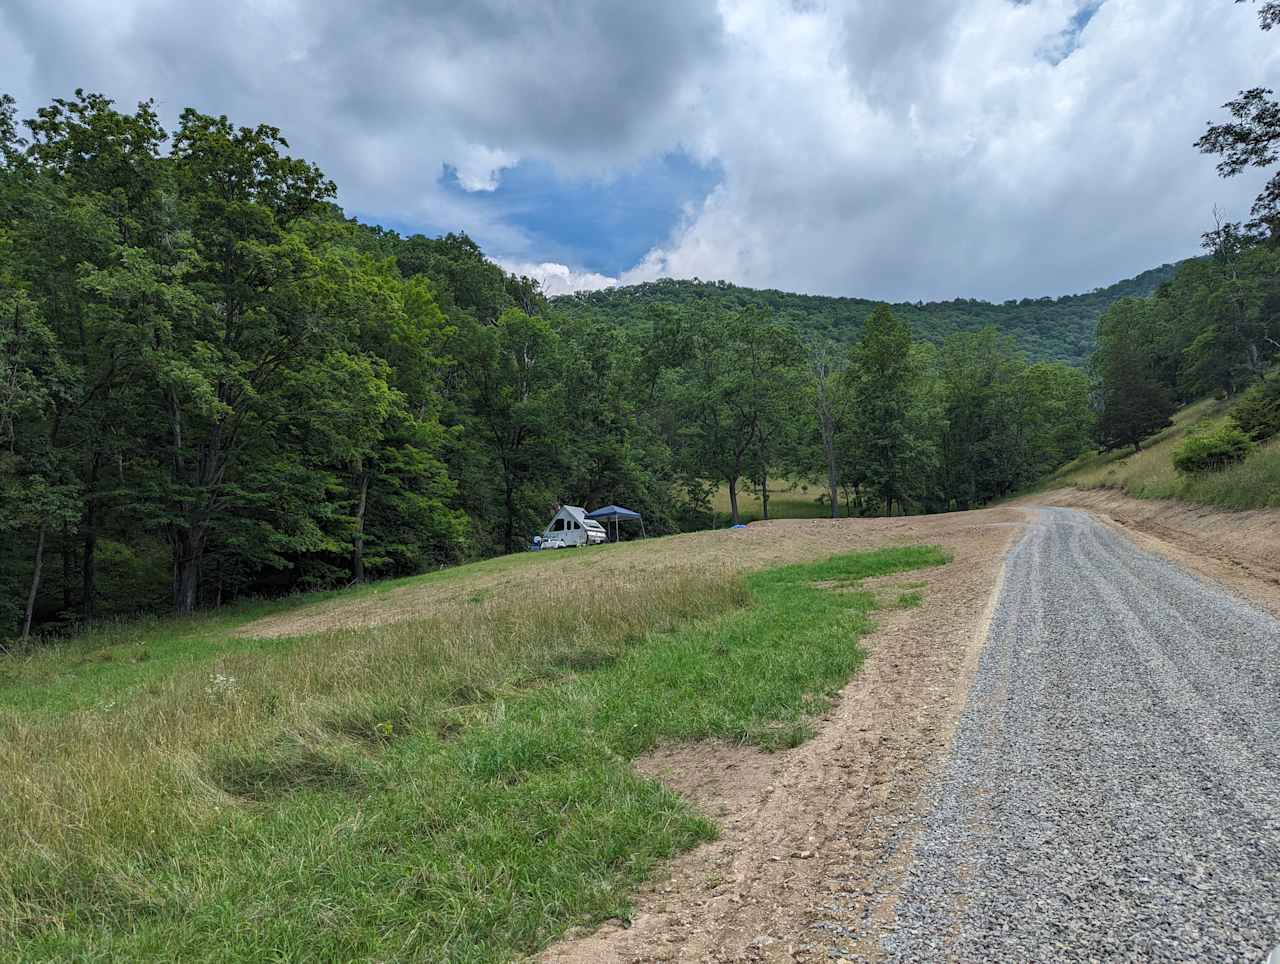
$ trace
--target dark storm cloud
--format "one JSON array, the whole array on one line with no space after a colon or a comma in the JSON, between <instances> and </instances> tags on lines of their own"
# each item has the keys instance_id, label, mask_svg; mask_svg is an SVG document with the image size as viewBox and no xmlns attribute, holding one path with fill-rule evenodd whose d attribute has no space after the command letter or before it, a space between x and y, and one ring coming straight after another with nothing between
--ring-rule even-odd
<instances>
[{"instance_id":1,"label":"dark storm cloud","mask_svg":"<svg viewBox=\"0 0 1280 964\"><path fill-rule=\"evenodd\" d=\"M579 0L551 5L489 1L387 5L372 17L356 6L340 5L320 26L308 60L331 66L350 81L341 100L345 110L366 122L374 118L390 124L428 104L482 142L521 150L609 155L647 146L646 131L663 120L668 106L695 75L711 66L719 55L720 23L713 4L684 1L603 3Z\"/></svg>"}]
</instances>

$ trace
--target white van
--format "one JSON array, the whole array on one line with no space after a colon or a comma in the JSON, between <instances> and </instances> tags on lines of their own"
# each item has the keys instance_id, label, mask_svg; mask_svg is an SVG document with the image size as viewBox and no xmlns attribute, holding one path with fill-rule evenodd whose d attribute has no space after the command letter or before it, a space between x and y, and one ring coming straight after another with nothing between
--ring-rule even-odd
<instances>
[{"instance_id":1,"label":"white van","mask_svg":"<svg viewBox=\"0 0 1280 964\"><path fill-rule=\"evenodd\" d=\"M588 546L607 542L607 533L599 523L587 518L585 509L573 506L563 506L542 534L542 548L547 549Z\"/></svg>"}]
</instances>

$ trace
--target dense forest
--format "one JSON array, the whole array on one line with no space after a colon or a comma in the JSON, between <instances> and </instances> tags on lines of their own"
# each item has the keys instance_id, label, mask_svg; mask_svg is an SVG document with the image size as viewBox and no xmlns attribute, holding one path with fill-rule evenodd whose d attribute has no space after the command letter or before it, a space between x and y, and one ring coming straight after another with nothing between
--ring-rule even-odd
<instances>
[{"instance_id":1,"label":"dense forest","mask_svg":"<svg viewBox=\"0 0 1280 964\"><path fill-rule=\"evenodd\" d=\"M1123 298L1146 298L1174 276L1177 265L1166 265L1146 271L1134 278L1086 294L1013 300L998 304L972 299L891 305L894 314L906 320L916 338L941 346L949 336L991 327L1013 337L1018 348L1034 360L1061 361L1083 366L1096 346L1095 331L1098 318L1113 303ZM568 316L603 320L623 326L640 324L646 307L653 304L688 306L702 303L727 312L761 308L776 320L787 323L808 340L820 339L847 345L857 340L877 302L855 298L817 296L741 287L725 282L666 279L654 282L556 297L552 303L556 310Z\"/></svg>"},{"instance_id":2,"label":"dense forest","mask_svg":"<svg viewBox=\"0 0 1280 964\"><path fill-rule=\"evenodd\" d=\"M780 478L819 480L832 516L943 511L983 504L1028 485L1089 447L1134 445L1166 423L1175 405L1201 395L1241 396L1234 422L1184 455L1187 471L1212 470L1280 431L1280 381L1268 374L1280 350L1280 263L1274 183L1260 197L1250 224L1222 224L1205 238L1209 254L1088 295L993 305L975 301L893 306L677 280L547 301L533 280L508 275L463 234L406 237L347 218L334 202L337 187L314 165L292 156L280 131L186 110L169 132L149 101L126 113L104 96L77 92L18 124L12 99L0 98L0 626L15 637L87 626L102 616L216 606L234 598L347 585L521 549L559 503L631 505L658 534L709 525L711 493L724 488L736 519L742 490L768 498ZM1222 156L1223 174L1272 163L1278 111L1262 90L1228 104L1235 120L1209 129L1199 147Z\"/></svg>"},{"instance_id":3,"label":"dense forest","mask_svg":"<svg viewBox=\"0 0 1280 964\"><path fill-rule=\"evenodd\" d=\"M914 339L906 315L881 306L864 315L855 345L798 329L784 310L703 298L654 301L637 317L619 319L550 306L533 281L507 275L463 235L405 237L347 219L333 202L337 187L314 165L291 156L280 131L186 110L173 131L165 131L150 101L124 113L105 97L77 92L18 124L12 99L0 101L0 608L5 634L83 627L106 615L215 606L238 597L345 585L522 548L560 502L629 504L659 533L710 524L710 493L749 487L765 496L778 475L825 479L831 513L913 512L976 505L1030 482L1088 444L1089 381L1076 367L1028 359L1015 338L991 328L953 334L940 344Z\"/></svg>"}]
</instances>

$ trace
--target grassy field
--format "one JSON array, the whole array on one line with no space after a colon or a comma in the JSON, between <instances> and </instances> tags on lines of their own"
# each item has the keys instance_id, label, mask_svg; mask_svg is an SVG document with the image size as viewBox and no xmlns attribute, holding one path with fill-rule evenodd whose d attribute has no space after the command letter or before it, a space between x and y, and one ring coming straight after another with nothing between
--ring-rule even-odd
<instances>
[{"instance_id":1,"label":"grassy field","mask_svg":"<svg viewBox=\"0 0 1280 964\"><path fill-rule=\"evenodd\" d=\"M504 960L538 949L569 925L625 913L630 890L660 860L715 835L714 827L659 784L636 775L628 761L660 743L718 738L772 747L793 746L861 661L855 640L868 629L876 598L857 588L863 578L943 563L940 549L896 547L747 574L700 560L636 569L636 553L671 551L659 544L568 554L530 554L362 591L340 600L354 612L372 594L438 596L446 602L387 625L335 626L309 636L246 636L245 628L310 624L287 621L335 605L274 604L199 618L122 626L39 654L0 659L0 956L24 960ZM897 605L917 605L919 593L902 593Z\"/></svg>"},{"instance_id":2,"label":"grassy field","mask_svg":"<svg viewBox=\"0 0 1280 964\"><path fill-rule=\"evenodd\" d=\"M1173 467L1173 455L1180 443L1190 432L1200 428L1209 428L1226 420L1231 402L1204 400L1182 409L1175 417L1173 426L1145 442L1141 451L1136 453L1129 449L1108 453L1090 453L1070 464L1041 484L1041 490L1073 485L1080 488L1116 488L1135 498L1152 499L1176 498L1185 501L1231 509L1280 508L1280 440L1262 446L1245 460L1222 471L1187 476L1179 474Z\"/></svg>"},{"instance_id":3,"label":"grassy field","mask_svg":"<svg viewBox=\"0 0 1280 964\"><path fill-rule=\"evenodd\" d=\"M813 483L780 481L777 490L770 493L770 519L783 519L830 518L829 504L818 501L827 494L822 485ZM738 497L740 517L745 524L763 519L763 506L761 496L744 490L739 490ZM727 488L722 484L715 492L712 502L716 528L730 524L731 508Z\"/></svg>"}]
</instances>

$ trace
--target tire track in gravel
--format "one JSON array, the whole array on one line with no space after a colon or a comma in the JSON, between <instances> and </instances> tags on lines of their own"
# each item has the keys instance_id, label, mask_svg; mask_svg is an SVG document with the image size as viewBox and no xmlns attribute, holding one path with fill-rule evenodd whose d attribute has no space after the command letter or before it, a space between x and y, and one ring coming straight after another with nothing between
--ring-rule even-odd
<instances>
[{"instance_id":1,"label":"tire track in gravel","mask_svg":"<svg viewBox=\"0 0 1280 964\"><path fill-rule=\"evenodd\" d=\"M1004 586L948 766L933 784L905 886L881 950L889 960L1260 960L1280 942L1280 621L1142 549L1081 511L1046 508L1008 559Z\"/></svg>"}]
</instances>

